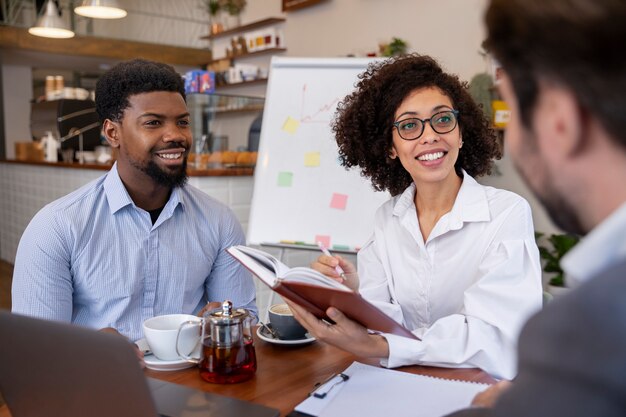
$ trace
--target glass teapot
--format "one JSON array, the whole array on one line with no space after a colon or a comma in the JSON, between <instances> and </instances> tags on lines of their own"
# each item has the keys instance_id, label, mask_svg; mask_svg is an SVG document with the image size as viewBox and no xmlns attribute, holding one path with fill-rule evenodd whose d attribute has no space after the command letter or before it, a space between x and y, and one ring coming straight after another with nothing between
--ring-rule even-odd
<instances>
[{"instance_id":1,"label":"glass teapot","mask_svg":"<svg viewBox=\"0 0 626 417\"><path fill-rule=\"evenodd\" d=\"M182 324L179 329L177 343L177 351L180 356L188 361L199 364L200 376L208 382L217 383L235 383L244 381L249 379L255 374L257 365L252 333L252 317L248 311L242 308L234 309L231 301L225 300L220 308L206 312L200 321L189 321ZM201 330L196 335L202 342L202 350L201 357L190 356L181 351L179 344L185 329L198 325Z\"/></svg>"}]
</instances>

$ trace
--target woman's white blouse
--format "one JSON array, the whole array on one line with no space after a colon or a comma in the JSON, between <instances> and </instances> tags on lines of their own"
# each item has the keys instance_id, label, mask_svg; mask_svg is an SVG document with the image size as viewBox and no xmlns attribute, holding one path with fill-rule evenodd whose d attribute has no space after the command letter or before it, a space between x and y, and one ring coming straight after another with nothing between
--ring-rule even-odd
<instances>
[{"instance_id":1,"label":"woman's white blouse","mask_svg":"<svg viewBox=\"0 0 626 417\"><path fill-rule=\"evenodd\" d=\"M357 255L361 295L411 330L423 340L418 341L384 333L389 344L390 356L381 362L383 366L392 367L414 364L420 364L450 367L478 367L497 377L510 379L516 375L516 343L519 331L527 318L541 307L542 299L541 270L538 250L535 242L531 211L527 201L514 193L480 185L464 171L464 179L452 210L440 218L425 243L421 233L414 201L415 184L411 185L400 195L383 204L377 211L373 236Z\"/></svg>"}]
</instances>

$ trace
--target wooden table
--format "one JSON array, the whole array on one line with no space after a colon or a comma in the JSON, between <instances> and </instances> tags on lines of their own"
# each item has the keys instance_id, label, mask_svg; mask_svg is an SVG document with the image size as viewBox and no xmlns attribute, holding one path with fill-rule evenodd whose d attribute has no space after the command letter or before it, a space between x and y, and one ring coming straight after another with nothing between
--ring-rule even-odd
<instances>
[{"instance_id":1,"label":"wooden table","mask_svg":"<svg viewBox=\"0 0 626 417\"><path fill-rule=\"evenodd\" d=\"M299 403L304 400L317 382L321 382L331 375L342 371L354 361L358 361L372 365L377 365L379 361L359 358L318 341L307 345L294 346L271 344L257 338L255 344L258 366L256 374L251 380L237 384L224 385L208 383L201 379L197 367L176 371L165 372L150 370L144 371L147 376L213 393L245 400L279 409L282 416L286 415ZM480 369L458 369L412 366L398 369L402 371L444 378L486 383L490 384L496 381ZM10 417L7 407L0 408L0 417Z\"/></svg>"},{"instance_id":2,"label":"wooden table","mask_svg":"<svg viewBox=\"0 0 626 417\"><path fill-rule=\"evenodd\" d=\"M258 365L256 375L250 380L239 384L225 385L207 383L200 378L198 370L194 368L171 372L146 371L147 376L218 394L237 398L279 409L283 417L299 403L305 399L316 383L323 381L332 374L341 372L355 360L372 365L378 365L378 361L359 358L328 345L318 342L302 346L289 346L272 344L256 338L255 343ZM398 369L408 372L444 378L487 383L495 383L494 379L480 369L458 369L412 366Z\"/></svg>"}]
</instances>

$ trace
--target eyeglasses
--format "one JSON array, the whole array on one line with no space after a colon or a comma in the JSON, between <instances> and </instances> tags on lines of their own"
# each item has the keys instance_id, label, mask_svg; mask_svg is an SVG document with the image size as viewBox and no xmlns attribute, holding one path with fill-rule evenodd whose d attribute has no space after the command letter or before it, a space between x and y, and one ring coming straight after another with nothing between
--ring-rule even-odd
<instances>
[{"instance_id":1,"label":"eyeglasses","mask_svg":"<svg viewBox=\"0 0 626 417\"><path fill-rule=\"evenodd\" d=\"M436 133L442 134L450 132L455 129L457 125L459 112L456 110L448 110L433 114L430 118L426 119L413 118L409 118L398 121L393 124L396 128L401 138L405 140L414 140L419 138L423 133L427 121Z\"/></svg>"}]
</instances>

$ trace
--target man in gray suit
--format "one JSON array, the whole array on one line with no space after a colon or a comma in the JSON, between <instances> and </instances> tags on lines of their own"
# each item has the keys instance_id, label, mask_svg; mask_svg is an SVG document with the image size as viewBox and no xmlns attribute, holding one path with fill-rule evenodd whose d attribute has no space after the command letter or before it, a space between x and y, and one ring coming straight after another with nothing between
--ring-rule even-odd
<instances>
[{"instance_id":1,"label":"man in gray suit","mask_svg":"<svg viewBox=\"0 0 626 417\"><path fill-rule=\"evenodd\" d=\"M519 344L519 374L515 381L496 384L475 398L472 408L454 414L460 416L613 416L626 416L626 54L622 49L626 43L626 0L492 0L486 15L488 34L486 46L502 65L504 73L498 88L513 112L505 137L507 151L521 174L558 225L566 231L587 235L562 262L570 283L575 280L577 288L552 303L528 322L521 334Z\"/></svg>"}]
</instances>

